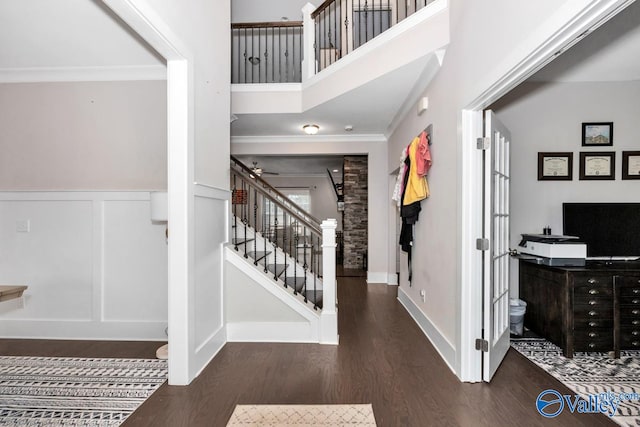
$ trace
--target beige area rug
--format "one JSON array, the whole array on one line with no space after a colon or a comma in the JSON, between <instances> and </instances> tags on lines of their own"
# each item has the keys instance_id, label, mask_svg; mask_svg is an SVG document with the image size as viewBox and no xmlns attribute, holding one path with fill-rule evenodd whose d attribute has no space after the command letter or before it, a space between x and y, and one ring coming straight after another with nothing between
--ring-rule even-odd
<instances>
[{"instance_id":1,"label":"beige area rug","mask_svg":"<svg viewBox=\"0 0 640 427\"><path fill-rule=\"evenodd\" d=\"M376 424L371 404L357 404L353 405L237 405L226 427L267 426L348 426L368 426L375 427Z\"/></svg>"}]
</instances>

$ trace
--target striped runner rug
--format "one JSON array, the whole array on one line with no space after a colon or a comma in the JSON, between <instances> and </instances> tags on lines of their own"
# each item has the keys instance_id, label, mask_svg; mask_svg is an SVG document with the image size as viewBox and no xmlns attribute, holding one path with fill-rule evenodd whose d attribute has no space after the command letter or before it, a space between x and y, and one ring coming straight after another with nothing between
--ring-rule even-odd
<instances>
[{"instance_id":1,"label":"striped runner rug","mask_svg":"<svg viewBox=\"0 0 640 427\"><path fill-rule=\"evenodd\" d=\"M314 426L334 427L343 426L360 426L375 427L376 424L371 404L355 404L351 405L237 405L226 427L251 427L269 426L273 427Z\"/></svg>"},{"instance_id":2,"label":"striped runner rug","mask_svg":"<svg viewBox=\"0 0 640 427\"><path fill-rule=\"evenodd\" d=\"M20 357L0 356L0 426L118 426L157 389L166 381L168 372L166 360L146 359L76 358L48 357Z\"/></svg>"},{"instance_id":3,"label":"striped runner rug","mask_svg":"<svg viewBox=\"0 0 640 427\"><path fill-rule=\"evenodd\" d=\"M640 426L640 351L634 350L622 351L619 359L612 358L608 353L588 352L575 352L572 359L564 357L560 348L544 339L536 338L527 338L518 340L512 340L511 344L513 348L561 382L575 393L585 399L589 396L605 394L614 398L617 402L616 412L611 419L621 426Z\"/></svg>"}]
</instances>

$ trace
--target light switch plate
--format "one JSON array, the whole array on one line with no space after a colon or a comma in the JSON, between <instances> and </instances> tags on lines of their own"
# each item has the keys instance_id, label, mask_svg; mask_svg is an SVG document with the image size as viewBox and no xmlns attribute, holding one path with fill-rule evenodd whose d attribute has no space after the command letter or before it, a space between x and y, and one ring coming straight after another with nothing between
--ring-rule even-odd
<instances>
[{"instance_id":1,"label":"light switch plate","mask_svg":"<svg viewBox=\"0 0 640 427\"><path fill-rule=\"evenodd\" d=\"M16 223L16 231L19 232L30 232L30 220L26 219L27 220L17 220Z\"/></svg>"}]
</instances>

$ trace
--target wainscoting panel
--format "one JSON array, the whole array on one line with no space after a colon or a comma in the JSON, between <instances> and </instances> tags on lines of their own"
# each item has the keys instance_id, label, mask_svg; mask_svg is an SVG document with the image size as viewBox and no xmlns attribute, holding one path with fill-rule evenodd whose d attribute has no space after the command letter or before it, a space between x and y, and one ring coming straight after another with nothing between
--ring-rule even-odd
<instances>
[{"instance_id":1,"label":"wainscoting panel","mask_svg":"<svg viewBox=\"0 0 640 427\"><path fill-rule=\"evenodd\" d=\"M167 321L167 252L164 224L153 224L150 219L149 192L0 192L0 281L4 284L24 284L28 286L22 304L0 305L0 337L30 338L137 339L164 340Z\"/></svg>"}]
</instances>

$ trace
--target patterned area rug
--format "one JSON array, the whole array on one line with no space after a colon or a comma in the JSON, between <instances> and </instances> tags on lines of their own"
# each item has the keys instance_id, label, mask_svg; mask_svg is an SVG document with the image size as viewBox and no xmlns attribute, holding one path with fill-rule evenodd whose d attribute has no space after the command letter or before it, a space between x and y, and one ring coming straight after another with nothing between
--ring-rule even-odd
<instances>
[{"instance_id":1,"label":"patterned area rug","mask_svg":"<svg viewBox=\"0 0 640 427\"><path fill-rule=\"evenodd\" d=\"M366 426L375 427L376 425L371 404L359 404L355 405L237 405L226 427L271 426L275 427L286 426Z\"/></svg>"},{"instance_id":2,"label":"patterned area rug","mask_svg":"<svg viewBox=\"0 0 640 427\"><path fill-rule=\"evenodd\" d=\"M621 351L621 356L618 360L610 357L608 353L585 352L576 352L573 359L564 358L559 347L543 339L512 340L511 346L544 370L564 384L575 393L586 399L590 395L599 395L606 392L608 396L615 396L618 402L617 410L612 420L623 426L640 426L640 351Z\"/></svg>"},{"instance_id":3,"label":"patterned area rug","mask_svg":"<svg viewBox=\"0 0 640 427\"><path fill-rule=\"evenodd\" d=\"M118 426L161 385L167 380L167 361L154 359L127 359L20 357L0 356L0 426Z\"/></svg>"}]
</instances>

